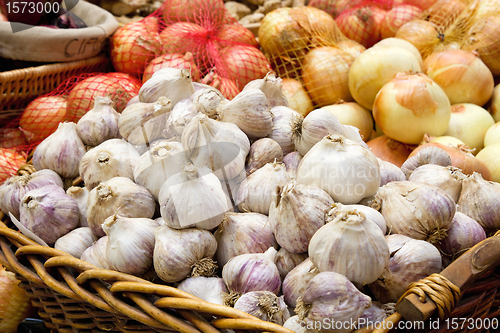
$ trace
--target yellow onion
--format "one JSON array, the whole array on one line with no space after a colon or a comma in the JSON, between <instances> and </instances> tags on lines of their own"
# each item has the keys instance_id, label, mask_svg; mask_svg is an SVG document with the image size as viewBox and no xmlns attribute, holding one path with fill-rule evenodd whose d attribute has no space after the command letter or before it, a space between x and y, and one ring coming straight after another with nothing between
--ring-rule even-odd
<instances>
[{"instance_id":1,"label":"yellow onion","mask_svg":"<svg viewBox=\"0 0 500 333\"><path fill-rule=\"evenodd\" d=\"M15 150L17 149L5 148L0 148L0 184L12 176L16 174L20 166L26 163L27 158L26 153Z\"/></svg>"},{"instance_id":2,"label":"yellow onion","mask_svg":"<svg viewBox=\"0 0 500 333\"><path fill-rule=\"evenodd\" d=\"M335 20L329 14L324 11L311 6L304 6L306 7L295 8L292 10L299 11L304 11L308 19L309 25L309 32L311 35L310 47L313 47L329 45L336 42L344 37L341 32L337 25Z\"/></svg>"},{"instance_id":3,"label":"yellow onion","mask_svg":"<svg viewBox=\"0 0 500 333\"><path fill-rule=\"evenodd\" d=\"M464 1L458 0L439 0L432 6L426 10L424 14L427 20L437 25L445 28L451 25L451 24L462 12L466 7Z\"/></svg>"},{"instance_id":4,"label":"yellow onion","mask_svg":"<svg viewBox=\"0 0 500 333\"><path fill-rule=\"evenodd\" d=\"M500 121L500 85L496 85L498 86L495 86L491 100L491 104L490 105L489 110L495 122L496 122Z\"/></svg>"},{"instance_id":5,"label":"yellow onion","mask_svg":"<svg viewBox=\"0 0 500 333\"><path fill-rule=\"evenodd\" d=\"M431 139L427 142L435 142L447 145L457 146L458 145L465 145L465 143L459 139L451 136L440 136L436 137L431 137Z\"/></svg>"},{"instance_id":6,"label":"yellow onion","mask_svg":"<svg viewBox=\"0 0 500 333\"><path fill-rule=\"evenodd\" d=\"M476 51L481 59L490 70L494 76L500 75L500 63L498 60L500 56L500 16L491 16L478 19L469 30L464 38L462 49L470 51Z\"/></svg>"},{"instance_id":7,"label":"yellow onion","mask_svg":"<svg viewBox=\"0 0 500 333\"><path fill-rule=\"evenodd\" d=\"M439 37L438 29L436 25L428 21L422 20L413 20L401 26L398 30L395 36L396 37L407 41L414 45L419 51L423 58L424 58L433 52L434 48L442 42L442 41Z\"/></svg>"},{"instance_id":8,"label":"yellow onion","mask_svg":"<svg viewBox=\"0 0 500 333\"><path fill-rule=\"evenodd\" d=\"M357 8L349 9L340 14L336 19L337 24L342 33L348 38L354 40L367 48L372 46L381 39L380 36L380 25L386 13L386 11L379 7L374 5L370 6L358 7Z\"/></svg>"},{"instance_id":9,"label":"yellow onion","mask_svg":"<svg viewBox=\"0 0 500 333\"><path fill-rule=\"evenodd\" d=\"M0 332L7 333L12 333L17 332L18 326L29 314L33 312L33 309L30 298L25 289L19 287L20 281L16 278L14 273L7 271L1 266L0 267Z\"/></svg>"},{"instance_id":10,"label":"yellow onion","mask_svg":"<svg viewBox=\"0 0 500 333\"><path fill-rule=\"evenodd\" d=\"M484 163L491 173L491 180L500 183L500 143L497 143L490 145L482 150L476 155L477 159Z\"/></svg>"},{"instance_id":11,"label":"yellow onion","mask_svg":"<svg viewBox=\"0 0 500 333\"><path fill-rule=\"evenodd\" d=\"M377 95L373 108L373 115L376 122L387 136L395 140L411 144L419 144L426 133L437 136L442 135L446 132L451 115L451 108L449 100L445 93L439 85L423 73L399 73L390 82L383 86Z\"/></svg>"},{"instance_id":12,"label":"yellow onion","mask_svg":"<svg viewBox=\"0 0 500 333\"><path fill-rule=\"evenodd\" d=\"M401 5L395 6L387 12L385 16L380 25L380 30L381 38L383 39L395 36L399 28L404 24L420 16L422 12L422 9L412 5L405 4Z\"/></svg>"},{"instance_id":13,"label":"yellow onion","mask_svg":"<svg viewBox=\"0 0 500 333\"><path fill-rule=\"evenodd\" d=\"M302 70L302 78L306 89L313 102L319 106L329 105L337 102L340 100L349 101L353 101L348 84L349 69L354 60L354 58L345 52L337 48L325 46L316 48L309 51L304 59Z\"/></svg>"},{"instance_id":14,"label":"yellow onion","mask_svg":"<svg viewBox=\"0 0 500 333\"><path fill-rule=\"evenodd\" d=\"M367 109L372 110L375 98L380 89L387 83L394 78L397 73L409 71L420 71L421 69L418 59L409 51L401 47L376 45L358 56L354 61L350 68L348 81L350 93L356 102Z\"/></svg>"},{"instance_id":15,"label":"yellow onion","mask_svg":"<svg viewBox=\"0 0 500 333\"><path fill-rule=\"evenodd\" d=\"M484 138L488 129L495 124L495 123L488 111L477 105L468 103L464 103L451 106L451 117L449 123L448 128L444 134L455 137L461 140L470 148L475 150L472 154L477 154L484 146Z\"/></svg>"},{"instance_id":16,"label":"yellow onion","mask_svg":"<svg viewBox=\"0 0 500 333\"><path fill-rule=\"evenodd\" d=\"M284 94L288 101L288 106L298 112L303 118L310 112L314 110L314 107L310 98L307 92L299 81L294 79L286 78L282 78L282 90Z\"/></svg>"},{"instance_id":17,"label":"yellow onion","mask_svg":"<svg viewBox=\"0 0 500 333\"><path fill-rule=\"evenodd\" d=\"M405 49L413 54L418 61L421 69L422 67L423 69L423 62L422 57L418 49L411 43L403 39L394 37L390 37L388 38L382 39L381 41L374 45L375 46L383 46L388 47L392 46L399 47Z\"/></svg>"},{"instance_id":18,"label":"yellow onion","mask_svg":"<svg viewBox=\"0 0 500 333\"><path fill-rule=\"evenodd\" d=\"M451 159L452 165L453 166L461 169L463 173L467 175L472 175L474 171L480 173L485 180L491 180L491 174L488 168L485 164L470 153L470 149L465 145L451 146L435 142L431 142L419 146L413 150L409 157L410 158L414 156L421 150L427 147L437 147L442 149L447 152Z\"/></svg>"},{"instance_id":19,"label":"yellow onion","mask_svg":"<svg viewBox=\"0 0 500 333\"><path fill-rule=\"evenodd\" d=\"M336 46L345 52L356 58L363 52L367 49L364 46L357 42L353 40L348 39L344 39L344 40L339 41Z\"/></svg>"},{"instance_id":20,"label":"yellow onion","mask_svg":"<svg viewBox=\"0 0 500 333\"><path fill-rule=\"evenodd\" d=\"M367 142L367 144L373 154L382 160L389 162L399 167L406 161L411 152L407 145L397 141L390 138L384 135L371 140Z\"/></svg>"},{"instance_id":21,"label":"yellow onion","mask_svg":"<svg viewBox=\"0 0 500 333\"><path fill-rule=\"evenodd\" d=\"M355 127L359 129L360 134L365 142L369 140L372 132L373 126L373 120L370 111L364 108L358 104L354 102L341 102L341 103L325 106L321 108L328 111L337 117L339 121L342 125L350 125Z\"/></svg>"},{"instance_id":22,"label":"yellow onion","mask_svg":"<svg viewBox=\"0 0 500 333\"><path fill-rule=\"evenodd\" d=\"M425 59L423 69L426 74L443 88L450 100L450 104L471 103L481 106L485 104L493 94L494 84L493 76L487 66L474 53L462 50L446 50L432 54Z\"/></svg>"},{"instance_id":23,"label":"yellow onion","mask_svg":"<svg viewBox=\"0 0 500 333\"><path fill-rule=\"evenodd\" d=\"M500 143L500 122L497 122L497 123L490 127L486 133L484 139L484 147L498 143Z\"/></svg>"}]
</instances>

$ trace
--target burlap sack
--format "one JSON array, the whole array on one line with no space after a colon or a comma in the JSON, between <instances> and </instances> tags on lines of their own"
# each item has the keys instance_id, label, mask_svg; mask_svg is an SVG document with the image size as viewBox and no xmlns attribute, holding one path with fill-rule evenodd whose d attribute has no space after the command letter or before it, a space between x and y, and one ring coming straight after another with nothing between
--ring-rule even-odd
<instances>
[{"instance_id":1,"label":"burlap sack","mask_svg":"<svg viewBox=\"0 0 500 333\"><path fill-rule=\"evenodd\" d=\"M66 62L85 59L95 56L102 50L108 37L118 28L119 24L112 14L99 7L84 1L80 1L71 11L82 19L86 24L88 28L74 29L53 29L45 27L35 27L14 33L13 34L10 22L0 22L0 57L9 58L14 60L48 62Z\"/></svg>"}]
</instances>

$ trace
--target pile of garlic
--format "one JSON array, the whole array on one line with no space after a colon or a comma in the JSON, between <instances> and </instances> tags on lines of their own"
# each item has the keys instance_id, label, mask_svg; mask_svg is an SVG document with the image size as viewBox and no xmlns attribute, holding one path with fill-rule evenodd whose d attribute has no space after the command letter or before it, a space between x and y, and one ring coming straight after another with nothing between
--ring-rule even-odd
<instances>
[{"instance_id":1,"label":"pile of garlic","mask_svg":"<svg viewBox=\"0 0 500 333\"><path fill-rule=\"evenodd\" d=\"M304 118L288 106L282 92L281 79L270 73L263 79L251 81L232 101L226 100L215 88L192 82L189 71L166 68L158 71L143 85L137 98L132 99L121 114L113 110L111 100L97 96L93 109L77 123L64 123L35 149L33 163L38 171L28 176L13 176L0 187L0 210L11 213L27 229L48 244L99 267L144 277L154 277L210 302L228 305L297 331L348 332L367 324L367 318L385 319L382 303L396 302L409 283L439 271L455 257L486 237L485 229L489 231L500 227L500 217L488 207L496 206L500 184L484 181L480 175L465 176L448 161L424 165L404 174L398 167L376 158L363 141L357 129L340 123L336 117L323 109L314 110ZM357 327L334 330L318 328L325 321L358 323ZM83 179L84 187L68 186L77 175ZM414 164L409 160L404 170Z\"/></svg>"}]
</instances>

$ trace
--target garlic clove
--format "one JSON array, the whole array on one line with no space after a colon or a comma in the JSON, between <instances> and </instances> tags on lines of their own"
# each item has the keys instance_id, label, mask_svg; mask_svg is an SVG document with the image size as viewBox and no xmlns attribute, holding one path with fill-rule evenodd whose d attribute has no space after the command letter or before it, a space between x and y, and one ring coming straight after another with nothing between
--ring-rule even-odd
<instances>
[{"instance_id":1,"label":"garlic clove","mask_svg":"<svg viewBox=\"0 0 500 333\"><path fill-rule=\"evenodd\" d=\"M462 182L466 177L461 171L461 170L452 166L445 167L433 164L425 164L415 169L411 174L408 180L411 181L420 182L436 186L442 189L453 198L454 202L458 202L459 197L462 189Z\"/></svg>"},{"instance_id":2,"label":"garlic clove","mask_svg":"<svg viewBox=\"0 0 500 333\"><path fill-rule=\"evenodd\" d=\"M191 277L184 280L177 286L177 289L184 291L194 296L202 299L213 304L224 305L224 299L223 294L228 292L223 279L218 277L207 277L199 276L197 277Z\"/></svg>"},{"instance_id":3,"label":"garlic clove","mask_svg":"<svg viewBox=\"0 0 500 333\"><path fill-rule=\"evenodd\" d=\"M284 155L288 154L296 150L295 145L293 139L293 134L292 125L295 119L300 119L300 114L293 109L286 106L276 106L271 108L271 112L273 115L273 125L271 133L269 133L267 137L276 141L281 147Z\"/></svg>"},{"instance_id":4,"label":"garlic clove","mask_svg":"<svg viewBox=\"0 0 500 333\"><path fill-rule=\"evenodd\" d=\"M284 248L280 248L276 256L276 261L275 263L278 268L279 273L280 271L280 276L282 280L285 278L288 273L298 265L304 261L308 257L307 253L292 253L288 251Z\"/></svg>"},{"instance_id":5,"label":"garlic clove","mask_svg":"<svg viewBox=\"0 0 500 333\"><path fill-rule=\"evenodd\" d=\"M189 98L195 91L192 81L191 73L189 69L163 68L156 71L149 80L144 83L139 91L139 100L143 103L152 103L156 101L162 96L168 98L171 102L173 107L181 100Z\"/></svg>"},{"instance_id":6,"label":"garlic clove","mask_svg":"<svg viewBox=\"0 0 500 333\"><path fill-rule=\"evenodd\" d=\"M310 280L319 273L319 269L311 262L310 258L305 259L305 260L290 271L283 280L282 289L285 301L290 307L295 308L297 304L297 299L303 295L305 291Z\"/></svg>"},{"instance_id":7,"label":"garlic clove","mask_svg":"<svg viewBox=\"0 0 500 333\"><path fill-rule=\"evenodd\" d=\"M442 149L438 147L427 147L419 151L416 155L409 158L404 162L401 169L408 180L412 172L420 166L428 164L432 164L446 167L452 165L452 162L450 156L447 152Z\"/></svg>"},{"instance_id":8,"label":"garlic clove","mask_svg":"<svg viewBox=\"0 0 500 333\"><path fill-rule=\"evenodd\" d=\"M96 146L109 139L120 137L118 126L118 122L121 115L112 108L113 102L110 98L97 96L94 99L94 107L89 111L77 122L76 129L79 136L84 144L92 147Z\"/></svg>"},{"instance_id":9,"label":"garlic clove","mask_svg":"<svg viewBox=\"0 0 500 333\"><path fill-rule=\"evenodd\" d=\"M237 300L234 306L235 309L245 312L259 319L275 323L279 325L282 325L291 317L283 296L278 297L273 293L269 291L253 291L244 294Z\"/></svg>"},{"instance_id":10,"label":"garlic clove","mask_svg":"<svg viewBox=\"0 0 500 333\"><path fill-rule=\"evenodd\" d=\"M303 157L302 156L299 152L293 152L284 156L283 161L286 167L287 171L290 174L291 178L296 179L297 171L300 163Z\"/></svg>"},{"instance_id":11,"label":"garlic clove","mask_svg":"<svg viewBox=\"0 0 500 333\"><path fill-rule=\"evenodd\" d=\"M263 79L258 79L251 81L244 87L242 91L253 89L260 89L265 95L271 108L278 106L283 106L288 107L288 101L284 94L283 89L283 85L281 77L276 77L275 73L269 71Z\"/></svg>"},{"instance_id":12,"label":"garlic clove","mask_svg":"<svg viewBox=\"0 0 500 333\"><path fill-rule=\"evenodd\" d=\"M381 181L380 186L383 186L390 182L395 181L402 181L406 180L405 174L394 164L390 162L385 161L378 158L379 165L380 167Z\"/></svg>"},{"instance_id":13,"label":"garlic clove","mask_svg":"<svg viewBox=\"0 0 500 333\"><path fill-rule=\"evenodd\" d=\"M77 202L80 214L79 215L79 222L78 227L88 227L87 217L86 216L87 206L87 202L89 191L86 187L82 187L72 186L66 190L66 194L72 198Z\"/></svg>"},{"instance_id":14,"label":"garlic clove","mask_svg":"<svg viewBox=\"0 0 500 333\"><path fill-rule=\"evenodd\" d=\"M467 250L483 240L486 239L486 234L484 229L477 221L462 213L457 211L448 230L447 237L443 239L439 246L442 254L452 259L456 258Z\"/></svg>"},{"instance_id":15,"label":"garlic clove","mask_svg":"<svg viewBox=\"0 0 500 333\"><path fill-rule=\"evenodd\" d=\"M162 134L163 137L168 139L171 138L175 138L176 140L180 140L183 131L186 125L191 121L194 116L198 114L196 107L191 98L179 101L172 110L167 118L166 126Z\"/></svg>"},{"instance_id":16,"label":"garlic clove","mask_svg":"<svg viewBox=\"0 0 500 333\"><path fill-rule=\"evenodd\" d=\"M134 180L133 171L140 156L136 149L129 143L122 139L110 139L95 147L86 152L81 160L79 168L80 175L87 189L91 190L98 185L115 177L124 177Z\"/></svg>"},{"instance_id":17,"label":"garlic clove","mask_svg":"<svg viewBox=\"0 0 500 333\"><path fill-rule=\"evenodd\" d=\"M108 235L100 238L82 253L80 259L89 263L99 268L110 270L111 268L110 264L107 262L106 255L106 251L108 239Z\"/></svg>"},{"instance_id":18,"label":"garlic clove","mask_svg":"<svg viewBox=\"0 0 500 333\"><path fill-rule=\"evenodd\" d=\"M93 234L90 228L86 227L82 227L75 229L63 236L58 239L55 243L54 248L65 252L72 256L80 259L84 251L91 246L98 240L98 237Z\"/></svg>"},{"instance_id":19,"label":"garlic clove","mask_svg":"<svg viewBox=\"0 0 500 333\"><path fill-rule=\"evenodd\" d=\"M275 141L266 137L261 139L257 140L250 146L250 150L247 158L245 168L248 176L268 163L278 162L282 162L283 158L283 152L279 144Z\"/></svg>"},{"instance_id":20,"label":"garlic clove","mask_svg":"<svg viewBox=\"0 0 500 333\"><path fill-rule=\"evenodd\" d=\"M56 131L40 143L35 150L33 157L33 164L36 170L50 169L56 172L63 178L75 178L79 175L78 168L81 160L86 151L83 143L79 137L76 130L76 124L71 122L60 123Z\"/></svg>"},{"instance_id":21,"label":"garlic clove","mask_svg":"<svg viewBox=\"0 0 500 333\"><path fill-rule=\"evenodd\" d=\"M192 102L197 112L207 115L210 119L217 119L218 111L225 103L229 102L221 93L220 91L212 87L208 86L207 88L201 89L194 92L191 97Z\"/></svg>"}]
</instances>

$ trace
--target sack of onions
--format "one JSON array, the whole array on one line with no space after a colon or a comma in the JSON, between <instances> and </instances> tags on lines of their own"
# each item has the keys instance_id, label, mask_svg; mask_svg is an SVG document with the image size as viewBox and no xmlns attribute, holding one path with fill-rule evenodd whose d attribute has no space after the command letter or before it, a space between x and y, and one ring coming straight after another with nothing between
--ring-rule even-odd
<instances>
[{"instance_id":1,"label":"sack of onions","mask_svg":"<svg viewBox=\"0 0 500 333\"><path fill-rule=\"evenodd\" d=\"M27 159L26 153L13 148L0 148L0 184L12 176L15 175L20 166L26 163L26 157Z\"/></svg>"},{"instance_id":2,"label":"sack of onions","mask_svg":"<svg viewBox=\"0 0 500 333\"><path fill-rule=\"evenodd\" d=\"M365 2L361 5L345 11L336 18L336 21L339 28L345 36L356 41L365 47L370 47L372 46L381 39L381 24L387 12L382 7L377 1L373 1L372 4Z\"/></svg>"}]
</instances>

